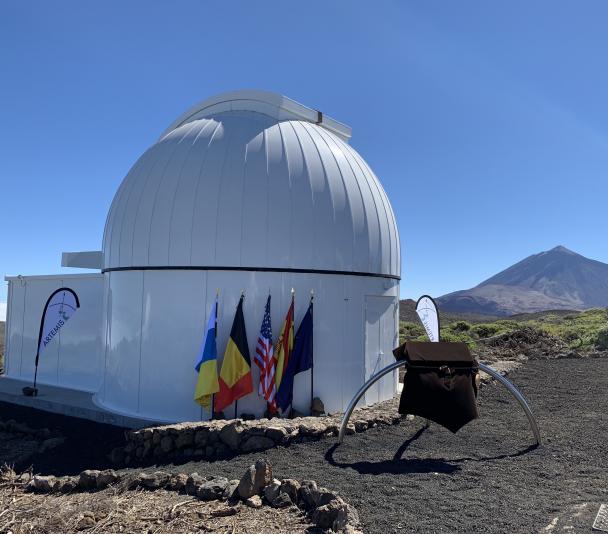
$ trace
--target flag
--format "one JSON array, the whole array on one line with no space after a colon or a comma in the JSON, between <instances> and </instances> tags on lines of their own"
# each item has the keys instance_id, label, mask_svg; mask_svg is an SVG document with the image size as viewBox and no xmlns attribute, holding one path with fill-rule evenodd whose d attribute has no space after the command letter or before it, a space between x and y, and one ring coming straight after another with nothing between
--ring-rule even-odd
<instances>
[{"instance_id":1,"label":"flag","mask_svg":"<svg viewBox=\"0 0 608 534\"><path fill-rule=\"evenodd\" d=\"M219 386L217 372L217 347L216 343L217 331L217 315L218 303L217 298L213 306L209 317L204 340L199 353L199 357L195 369L198 373L198 378L195 390L194 400L202 406L206 408L211 408L211 396L219 391Z\"/></svg>"},{"instance_id":2,"label":"flag","mask_svg":"<svg viewBox=\"0 0 608 534\"><path fill-rule=\"evenodd\" d=\"M435 301L429 295L424 295L416 302L416 311L423 325L430 342L440 342L440 332L439 315Z\"/></svg>"},{"instance_id":3,"label":"flag","mask_svg":"<svg viewBox=\"0 0 608 534\"><path fill-rule=\"evenodd\" d=\"M53 292L48 299L44 308L42 315L38 342L37 357L46 347L49 344L80 306L78 297L72 289L64 287Z\"/></svg>"},{"instance_id":4,"label":"flag","mask_svg":"<svg viewBox=\"0 0 608 534\"><path fill-rule=\"evenodd\" d=\"M274 350L276 361L275 383L277 388L280 387L281 382L284 371L286 368L293 348L294 328L293 322L294 314L294 298L292 293L291 303Z\"/></svg>"},{"instance_id":5,"label":"flag","mask_svg":"<svg viewBox=\"0 0 608 534\"><path fill-rule=\"evenodd\" d=\"M272 335L270 311L271 297L269 294L267 302L254 357L254 361L260 370L260 380L258 394L267 400L270 406L274 409L276 392L275 379L276 362L274 356L274 351L272 341Z\"/></svg>"},{"instance_id":6,"label":"flag","mask_svg":"<svg viewBox=\"0 0 608 534\"><path fill-rule=\"evenodd\" d=\"M222 363L219 379L219 392L215 397L215 411L221 411L235 401L253 391L251 372L251 362L247 339L242 306L245 297L241 296L233 322L230 335Z\"/></svg>"},{"instance_id":7,"label":"flag","mask_svg":"<svg viewBox=\"0 0 608 534\"><path fill-rule=\"evenodd\" d=\"M292 402L293 394L293 386L295 375L308 370L312 368L313 364L313 303L312 299L306 313L301 322L295 337L294 346L288 363L280 384L277 395L277 404L282 411L286 410Z\"/></svg>"}]
</instances>

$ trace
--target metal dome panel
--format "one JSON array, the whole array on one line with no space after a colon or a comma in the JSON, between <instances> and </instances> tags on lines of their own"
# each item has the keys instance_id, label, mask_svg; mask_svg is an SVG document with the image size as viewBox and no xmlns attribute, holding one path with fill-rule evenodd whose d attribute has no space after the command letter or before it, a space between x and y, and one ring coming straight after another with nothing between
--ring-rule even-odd
<instances>
[{"instance_id":1,"label":"metal dome panel","mask_svg":"<svg viewBox=\"0 0 608 534\"><path fill-rule=\"evenodd\" d=\"M235 97L243 92L215 97L184 115L139 159L122 183L111 206L104 234L104 268L108 270L142 267L188 267L272 269L303 269L377 274L398 277L400 273L399 237L393 212L385 192L368 165L346 141L347 126L340 132L306 119L312 110L276 94L268 102Z\"/></svg>"}]
</instances>

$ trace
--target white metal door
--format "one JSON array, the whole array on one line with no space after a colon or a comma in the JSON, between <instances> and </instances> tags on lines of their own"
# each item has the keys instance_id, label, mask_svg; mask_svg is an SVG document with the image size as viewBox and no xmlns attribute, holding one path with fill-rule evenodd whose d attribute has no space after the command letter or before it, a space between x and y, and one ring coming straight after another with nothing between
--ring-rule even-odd
<instances>
[{"instance_id":1,"label":"white metal door","mask_svg":"<svg viewBox=\"0 0 608 534\"><path fill-rule=\"evenodd\" d=\"M365 321L365 381L393 361L392 352L395 334L394 297L376 296L366 296ZM393 393L394 383L393 375L389 374L375 384L367 391L365 399L367 405L390 397Z\"/></svg>"}]
</instances>

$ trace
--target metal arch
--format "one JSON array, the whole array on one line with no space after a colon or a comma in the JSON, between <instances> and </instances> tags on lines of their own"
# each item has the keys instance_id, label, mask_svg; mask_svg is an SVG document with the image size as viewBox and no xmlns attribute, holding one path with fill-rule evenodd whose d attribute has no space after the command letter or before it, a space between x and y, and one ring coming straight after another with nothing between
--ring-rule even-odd
<instances>
[{"instance_id":1,"label":"metal arch","mask_svg":"<svg viewBox=\"0 0 608 534\"><path fill-rule=\"evenodd\" d=\"M507 388L509 392L518 402L525 412L531 427L537 445L541 444L540 432L532 411L523 395L520 392L512 383L494 369L484 364L479 363L479 369L484 372L490 375ZM400 367L407 366L408 362L404 360L400 360L391 364L380 371L366 382L357 392L350 402L343 416L339 432L338 443L342 443L349 420L356 405L367 390L382 377Z\"/></svg>"}]
</instances>

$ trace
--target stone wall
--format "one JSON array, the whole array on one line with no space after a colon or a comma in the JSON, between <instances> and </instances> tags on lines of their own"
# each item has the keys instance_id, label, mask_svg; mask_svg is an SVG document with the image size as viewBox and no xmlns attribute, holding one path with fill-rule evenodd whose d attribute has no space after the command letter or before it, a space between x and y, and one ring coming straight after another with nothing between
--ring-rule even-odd
<instances>
[{"instance_id":1,"label":"stone wall","mask_svg":"<svg viewBox=\"0 0 608 534\"><path fill-rule=\"evenodd\" d=\"M116 465L129 465L154 462L224 457L233 454L246 453L268 449L279 445L286 446L292 443L338 435L342 413L336 415L287 419L275 418L244 421L240 419L182 423L134 430L126 432L126 446L112 450L111 459ZM346 433L362 432L379 425L393 425L402 420L402 416L397 413L398 399L395 398L369 407L358 408L353 412Z\"/></svg>"}]
</instances>

